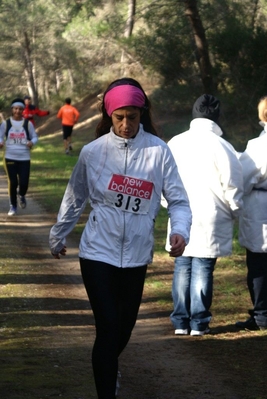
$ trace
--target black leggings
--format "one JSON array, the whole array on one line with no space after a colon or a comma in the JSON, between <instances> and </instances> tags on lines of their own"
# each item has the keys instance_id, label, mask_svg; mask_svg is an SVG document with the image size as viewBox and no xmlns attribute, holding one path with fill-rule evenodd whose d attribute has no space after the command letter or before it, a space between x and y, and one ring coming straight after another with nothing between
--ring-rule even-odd
<instances>
[{"instance_id":1,"label":"black leggings","mask_svg":"<svg viewBox=\"0 0 267 399\"><path fill-rule=\"evenodd\" d=\"M115 399L116 382L118 369L118 358L120 354L126 346L129 340L137 318L139 308L141 301L147 266L128 268L119 268L105 263L83 259L80 259L81 270L84 283L94 315L96 328L96 337L92 353L92 362L96 387L99 399Z\"/></svg>"},{"instance_id":2,"label":"black leggings","mask_svg":"<svg viewBox=\"0 0 267 399\"><path fill-rule=\"evenodd\" d=\"M5 159L5 167L8 179L8 189L10 200L10 204L17 208L17 189L19 184L19 196L25 196L27 192L29 183L30 171L30 160L26 160L22 161L15 160Z\"/></svg>"},{"instance_id":3,"label":"black leggings","mask_svg":"<svg viewBox=\"0 0 267 399\"><path fill-rule=\"evenodd\" d=\"M247 276L247 283L251 299L253 306L253 310L249 310L249 314L253 316L258 326L267 327L267 253L258 253L252 252L247 249L246 252L246 259L248 271Z\"/></svg>"}]
</instances>

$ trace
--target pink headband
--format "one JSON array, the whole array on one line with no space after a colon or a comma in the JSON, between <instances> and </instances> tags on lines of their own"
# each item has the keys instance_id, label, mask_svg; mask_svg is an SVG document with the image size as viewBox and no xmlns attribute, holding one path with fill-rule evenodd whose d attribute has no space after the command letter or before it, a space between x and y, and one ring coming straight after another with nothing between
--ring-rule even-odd
<instances>
[{"instance_id":1,"label":"pink headband","mask_svg":"<svg viewBox=\"0 0 267 399\"><path fill-rule=\"evenodd\" d=\"M120 85L113 88L107 92L104 98L104 104L108 115L111 116L114 110L124 107L128 106L132 106L142 108L145 104L145 98L144 94L142 90L135 86L129 85Z\"/></svg>"}]
</instances>

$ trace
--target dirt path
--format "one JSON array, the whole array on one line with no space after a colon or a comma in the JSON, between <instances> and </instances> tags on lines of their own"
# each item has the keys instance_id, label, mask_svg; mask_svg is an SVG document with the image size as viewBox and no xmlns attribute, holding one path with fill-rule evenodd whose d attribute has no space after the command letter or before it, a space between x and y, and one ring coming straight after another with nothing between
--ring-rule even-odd
<instances>
[{"instance_id":1,"label":"dirt path","mask_svg":"<svg viewBox=\"0 0 267 399\"><path fill-rule=\"evenodd\" d=\"M94 338L94 327L93 318L81 279L77 258L78 251L77 244L70 239L68 243L68 256L58 261L51 257L48 247L48 232L55 219L55 215L47 215L29 195L26 210L19 210L18 215L12 218L7 216L8 204L6 177L0 174L0 246L3 257L0 261L0 302L1 306L0 335L1 352L0 359L0 394L2 399L39 399L50 398L77 399L95 399L96 395L94 387L90 357ZM210 365L207 358L194 353L192 343L203 338L185 337L181 338L175 337L167 314L151 306L152 300L145 292L138 320L130 342L120 360L120 368L122 375L120 399L244 399L242 394L234 393L232 377Z\"/></svg>"}]
</instances>

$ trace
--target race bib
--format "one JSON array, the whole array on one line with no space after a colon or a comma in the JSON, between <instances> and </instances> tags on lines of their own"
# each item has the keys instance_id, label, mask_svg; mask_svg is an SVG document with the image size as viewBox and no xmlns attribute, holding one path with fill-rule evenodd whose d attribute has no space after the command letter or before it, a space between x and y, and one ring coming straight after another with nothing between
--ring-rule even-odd
<instances>
[{"instance_id":1,"label":"race bib","mask_svg":"<svg viewBox=\"0 0 267 399\"><path fill-rule=\"evenodd\" d=\"M114 207L123 211L139 214L144 214L148 213L151 202L151 199L153 191L153 183L145 180L127 176L121 175L113 174L108 185L107 190L105 194L105 204Z\"/></svg>"},{"instance_id":2,"label":"race bib","mask_svg":"<svg viewBox=\"0 0 267 399\"><path fill-rule=\"evenodd\" d=\"M18 144L25 145L27 144L27 140L26 136L24 132L10 132L8 136L8 140L7 140L9 144L13 145Z\"/></svg>"}]
</instances>

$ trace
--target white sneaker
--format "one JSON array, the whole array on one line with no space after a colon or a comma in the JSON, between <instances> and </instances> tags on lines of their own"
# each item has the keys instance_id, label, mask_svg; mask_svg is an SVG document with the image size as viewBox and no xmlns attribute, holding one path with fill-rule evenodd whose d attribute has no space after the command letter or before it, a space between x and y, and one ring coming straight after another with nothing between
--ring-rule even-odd
<instances>
[{"instance_id":1,"label":"white sneaker","mask_svg":"<svg viewBox=\"0 0 267 399\"><path fill-rule=\"evenodd\" d=\"M175 335L187 335L189 334L189 330L187 329L175 329Z\"/></svg>"},{"instance_id":2,"label":"white sneaker","mask_svg":"<svg viewBox=\"0 0 267 399\"><path fill-rule=\"evenodd\" d=\"M118 371L117 376L116 386L115 395L117 397L119 392L120 386L120 381L121 375L120 371Z\"/></svg>"},{"instance_id":3,"label":"white sneaker","mask_svg":"<svg viewBox=\"0 0 267 399\"><path fill-rule=\"evenodd\" d=\"M8 216L12 216L16 215L17 212L16 207L15 208L12 204L10 207L9 213L8 211Z\"/></svg>"},{"instance_id":4,"label":"white sneaker","mask_svg":"<svg viewBox=\"0 0 267 399\"><path fill-rule=\"evenodd\" d=\"M202 336L209 333L210 331L209 327L208 329L207 327L204 331L192 330L191 329L190 335L193 336Z\"/></svg>"}]
</instances>

